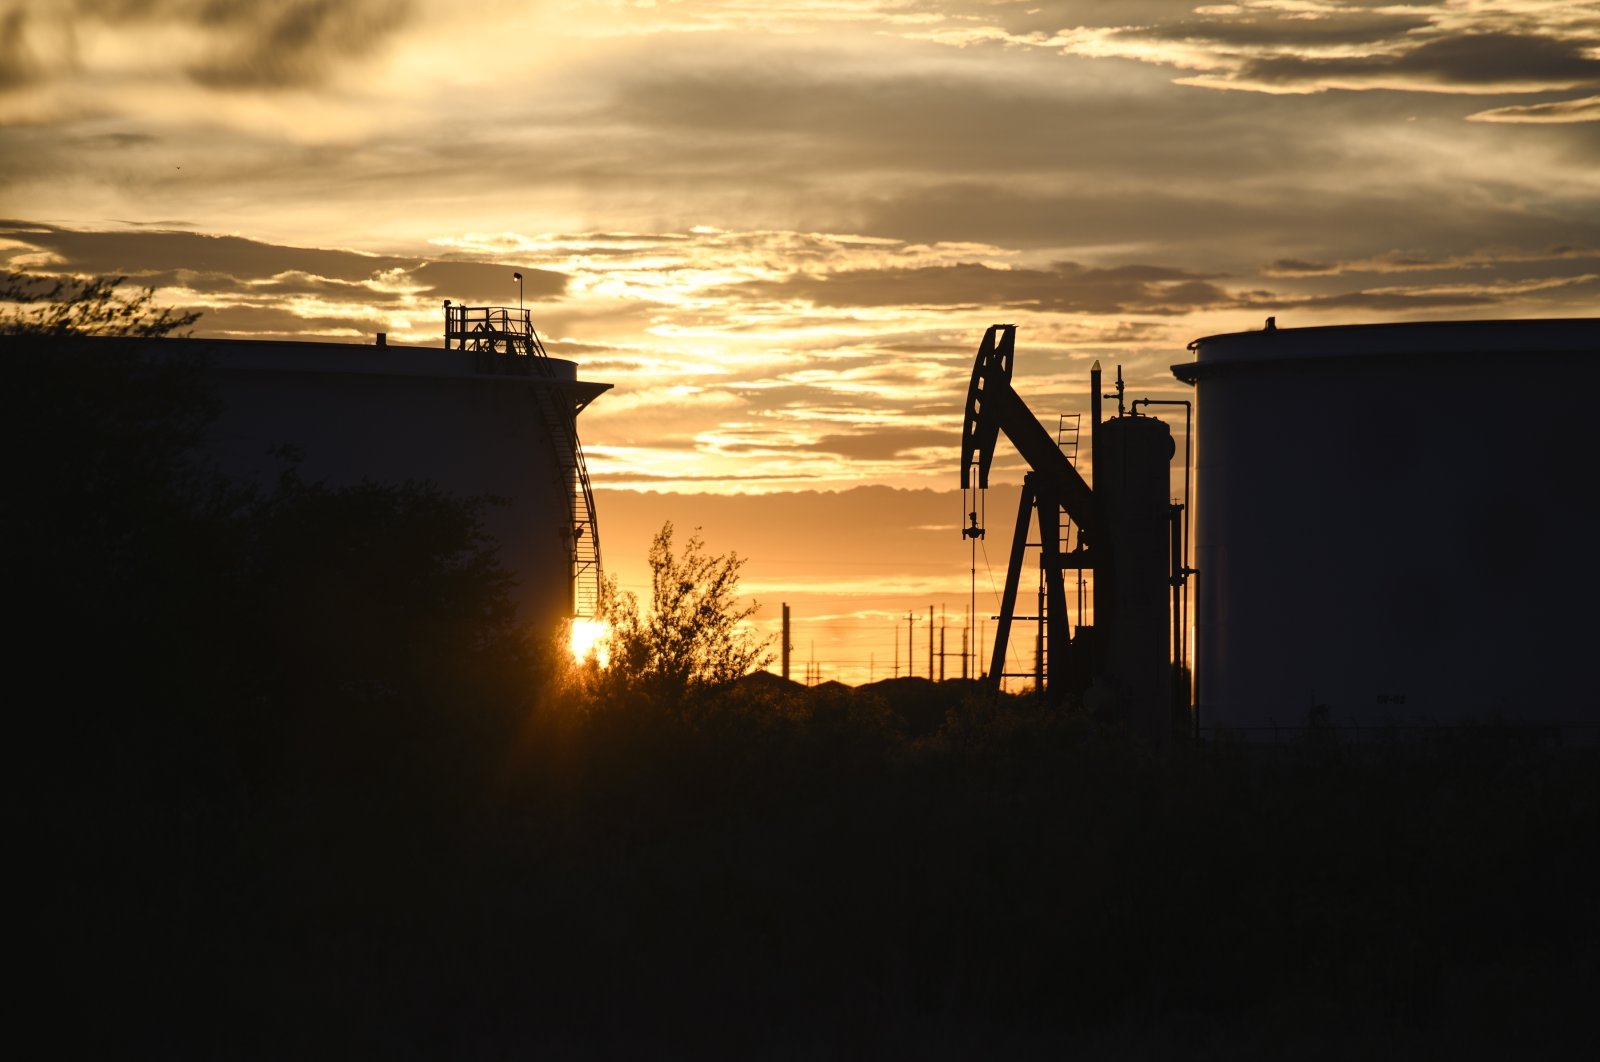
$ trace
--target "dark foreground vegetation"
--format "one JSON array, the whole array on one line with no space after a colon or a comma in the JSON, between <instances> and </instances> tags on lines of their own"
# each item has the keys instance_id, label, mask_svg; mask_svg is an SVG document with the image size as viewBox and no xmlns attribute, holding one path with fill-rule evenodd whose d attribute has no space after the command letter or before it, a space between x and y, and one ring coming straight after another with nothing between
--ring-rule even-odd
<instances>
[{"instance_id":1,"label":"dark foreground vegetation","mask_svg":"<svg viewBox=\"0 0 1600 1062\"><path fill-rule=\"evenodd\" d=\"M288 457L280 485L251 491L208 475L193 446L206 407L203 367L96 361L95 354L8 347L5 543L12 617L8 752L21 842L9 863L23 1004L55 1056L250 1058L1268 1058L1587 1057L1600 956L1593 859L1600 834L1600 773L1593 755L1493 739L1403 747L1137 750L1110 729L1024 701L907 679L860 691L651 672L584 673L521 635L469 504L416 484L333 489L299 480Z\"/></svg>"}]
</instances>

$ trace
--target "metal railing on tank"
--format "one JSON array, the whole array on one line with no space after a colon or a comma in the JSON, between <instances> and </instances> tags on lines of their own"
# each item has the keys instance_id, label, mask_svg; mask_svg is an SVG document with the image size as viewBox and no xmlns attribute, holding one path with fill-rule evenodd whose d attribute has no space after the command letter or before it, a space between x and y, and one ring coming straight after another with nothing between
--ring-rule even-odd
<instances>
[{"instance_id":1,"label":"metal railing on tank","mask_svg":"<svg viewBox=\"0 0 1600 1062\"><path fill-rule=\"evenodd\" d=\"M531 322L531 313L528 309L505 307L474 307L454 304L446 299L444 306L446 319L445 338L446 349L468 350L481 354L515 357L548 357Z\"/></svg>"}]
</instances>

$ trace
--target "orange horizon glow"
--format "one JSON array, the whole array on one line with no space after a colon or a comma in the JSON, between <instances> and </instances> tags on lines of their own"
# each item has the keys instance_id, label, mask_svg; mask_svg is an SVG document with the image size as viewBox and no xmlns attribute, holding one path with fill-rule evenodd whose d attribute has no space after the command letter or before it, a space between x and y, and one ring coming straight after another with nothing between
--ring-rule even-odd
<instances>
[{"instance_id":1,"label":"orange horizon glow","mask_svg":"<svg viewBox=\"0 0 1600 1062\"><path fill-rule=\"evenodd\" d=\"M989 324L1018 325L1017 389L1048 431L1088 407L1088 366L1121 372L1129 398L1188 399L1194 391L1171 374L1197 337L1260 329L1407 321L1589 317L1600 303L1600 187L1593 177L1598 27L1589 5L1530 0L1390 6L1262 0L1044 4L829 0L513 3L503 0L348 0L297 22L270 5L22 3L0 55L0 158L9 162L0 249L7 268L51 276L125 275L163 306L202 312L195 337L440 347L441 303L527 307L549 353L606 390L578 421L610 574L646 598L650 539L667 519L750 561L741 590L766 605L756 622L769 635L792 606L793 672L855 682L927 667L927 607L968 614L984 665L1016 506L992 503L985 542L962 538L968 510L956 489L963 406L975 352ZM1017 486L1027 470L1010 447L998 447L992 483ZM604 639L585 621L559 637L582 660ZM518 62L468 62L490 40ZM1016 670L1027 670L1031 643L1015 632Z\"/></svg>"}]
</instances>

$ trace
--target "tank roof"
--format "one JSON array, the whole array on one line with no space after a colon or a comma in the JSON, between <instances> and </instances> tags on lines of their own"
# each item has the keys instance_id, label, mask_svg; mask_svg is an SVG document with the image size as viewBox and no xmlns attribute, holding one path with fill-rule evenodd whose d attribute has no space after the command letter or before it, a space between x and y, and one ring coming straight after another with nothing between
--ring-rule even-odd
<instances>
[{"instance_id":1,"label":"tank roof","mask_svg":"<svg viewBox=\"0 0 1600 1062\"><path fill-rule=\"evenodd\" d=\"M422 377L444 380L471 381L476 385L512 386L551 385L571 395L579 410L613 385L580 381L576 362L552 357L538 359L549 375L482 371L473 352L432 346L225 338L162 337L158 338L86 337L98 350L119 347L144 353L195 353L205 356L215 368L231 372L244 372Z\"/></svg>"},{"instance_id":2,"label":"tank roof","mask_svg":"<svg viewBox=\"0 0 1600 1062\"><path fill-rule=\"evenodd\" d=\"M1265 329L1208 336L1192 341L1187 347L1196 354L1195 362L1171 366L1174 375L1190 384L1226 366L1230 371L1254 364L1386 356L1447 356L1451 355L1589 353L1600 354L1600 318L1563 318L1383 323L1282 329L1270 326Z\"/></svg>"}]
</instances>

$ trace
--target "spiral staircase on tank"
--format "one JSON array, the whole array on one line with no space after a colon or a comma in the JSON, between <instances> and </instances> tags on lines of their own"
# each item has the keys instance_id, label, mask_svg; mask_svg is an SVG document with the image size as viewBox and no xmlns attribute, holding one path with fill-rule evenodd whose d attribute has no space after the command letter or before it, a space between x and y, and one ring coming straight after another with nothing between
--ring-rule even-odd
<instances>
[{"instance_id":1,"label":"spiral staircase on tank","mask_svg":"<svg viewBox=\"0 0 1600 1062\"><path fill-rule=\"evenodd\" d=\"M597 618L603 579L594 497L575 423L583 405L573 406L560 387L540 387L532 391L553 449L567 509L561 531L569 550L572 578L572 614L579 618ZM455 306L446 301L446 347L472 351L476 355L478 371L493 374L530 375L555 380L552 362L532 325L530 311L520 308Z\"/></svg>"}]
</instances>

